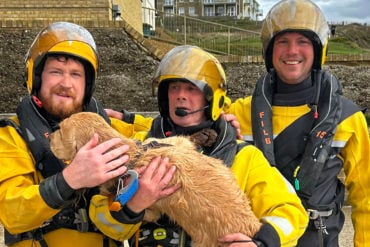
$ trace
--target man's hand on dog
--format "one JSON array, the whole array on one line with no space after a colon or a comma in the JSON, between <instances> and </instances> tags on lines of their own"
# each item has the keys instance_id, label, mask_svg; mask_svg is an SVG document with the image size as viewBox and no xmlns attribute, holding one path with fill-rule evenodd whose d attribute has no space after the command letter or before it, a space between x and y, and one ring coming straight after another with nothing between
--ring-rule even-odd
<instances>
[{"instance_id":1,"label":"man's hand on dog","mask_svg":"<svg viewBox=\"0 0 370 247\"><path fill-rule=\"evenodd\" d=\"M257 247L257 244L249 237L241 233L234 233L226 235L219 239L219 244L220 242L221 246L234 247Z\"/></svg>"},{"instance_id":2,"label":"man's hand on dog","mask_svg":"<svg viewBox=\"0 0 370 247\"><path fill-rule=\"evenodd\" d=\"M126 204L128 208L134 212L139 213L154 204L158 200L162 198L170 195L180 188L180 184L167 187L176 171L176 167L174 166L167 168L168 158L163 158L157 157L150 162L148 166L142 167L138 170L139 176L139 189L130 200Z\"/></svg>"},{"instance_id":3,"label":"man's hand on dog","mask_svg":"<svg viewBox=\"0 0 370 247\"><path fill-rule=\"evenodd\" d=\"M124 165L130 158L126 154L129 148L126 144L115 148L114 147L122 141L118 138L111 139L98 145L98 136L96 133L91 140L78 151L75 157L72 161L63 171L63 176L70 187L74 189L89 188L97 186L113 178L120 176L125 173L127 169Z\"/></svg>"}]
</instances>

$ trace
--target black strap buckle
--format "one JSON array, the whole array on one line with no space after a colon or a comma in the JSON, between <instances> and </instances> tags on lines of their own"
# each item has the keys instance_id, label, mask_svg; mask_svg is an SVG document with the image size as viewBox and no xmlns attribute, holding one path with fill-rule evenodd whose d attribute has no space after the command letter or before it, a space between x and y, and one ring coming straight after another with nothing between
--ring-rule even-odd
<instances>
[{"instance_id":1,"label":"black strap buckle","mask_svg":"<svg viewBox=\"0 0 370 247\"><path fill-rule=\"evenodd\" d=\"M89 221L87 213L87 210L84 208L80 208L78 211L78 213L75 213L75 219L73 223L76 224L76 227L79 232L87 232L89 229Z\"/></svg>"},{"instance_id":2,"label":"black strap buckle","mask_svg":"<svg viewBox=\"0 0 370 247\"><path fill-rule=\"evenodd\" d=\"M333 214L333 210L332 209L325 211L321 211L313 209L307 209L308 214L309 218L309 219L314 220L318 219L320 217L328 217Z\"/></svg>"}]
</instances>

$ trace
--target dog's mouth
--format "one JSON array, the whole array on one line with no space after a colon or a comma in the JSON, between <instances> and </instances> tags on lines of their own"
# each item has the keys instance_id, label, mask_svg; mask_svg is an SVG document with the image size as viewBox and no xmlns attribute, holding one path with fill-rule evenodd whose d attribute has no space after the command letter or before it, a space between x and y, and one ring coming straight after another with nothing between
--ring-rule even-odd
<instances>
[{"instance_id":1,"label":"dog's mouth","mask_svg":"<svg viewBox=\"0 0 370 247\"><path fill-rule=\"evenodd\" d=\"M62 161L65 165L69 165L71 162L71 160L62 160Z\"/></svg>"}]
</instances>

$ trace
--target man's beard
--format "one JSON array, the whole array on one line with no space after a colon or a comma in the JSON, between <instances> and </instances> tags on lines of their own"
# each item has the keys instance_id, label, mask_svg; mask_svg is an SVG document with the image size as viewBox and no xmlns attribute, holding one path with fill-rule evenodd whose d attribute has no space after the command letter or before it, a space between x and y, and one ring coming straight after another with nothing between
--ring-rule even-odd
<instances>
[{"instance_id":1,"label":"man's beard","mask_svg":"<svg viewBox=\"0 0 370 247\"><path fill-rule=\"evenodd\" d=\"M67 118L73 114L76 113L81 112L83 108L82 105L83 104L78 104L75 102L73 103L73 107L63 107L45 102L44 107L45 110L50 114L61 119L63 119Z\"/></svg>"},{"instance_id":2,"label":"man's beard","mask_svg":"<svg viewBox=\"0 0 370 247\"><path fill-rule=\"evenodd\" d=\"M53 101L51 97L44 97L43 95L39 95L39 98L42 103L43 108L50 114L58 118L63 119L64 119L70 116L75 113L81 112L83 109L83 102L79 102L75 100L75 94L71 92L68 90L61 88L54 90L58 93L62 93L65 95L67 95L73 99L72 104L73 105L69 104L68 107L64 105L58 104L57 104ZM56 92L51 92L54 93Z\"/></svg>"}]
</instances>

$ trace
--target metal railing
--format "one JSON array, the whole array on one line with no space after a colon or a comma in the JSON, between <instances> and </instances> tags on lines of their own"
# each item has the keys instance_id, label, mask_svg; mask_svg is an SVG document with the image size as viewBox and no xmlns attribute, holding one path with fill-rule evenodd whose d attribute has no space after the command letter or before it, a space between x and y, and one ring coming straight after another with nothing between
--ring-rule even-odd
<instances>
[{"instance_id":1,"label":"metal railing","mask_svg":"<svg viewBox=\"0 0 370 247\"><path fill-rule=\"evenodd\" d=\"M173 45L196 45L214 54L221 55L217 57L222 61L235 62L242 62L263 63L262 50L262 45L260 39L260 32L240 28L213 22L199 18L183 15L179 15L171 13L163 12L153 9L143 7L143 26L144 36L150 39L161 41ZM326 60L328 62L348 62L352 61L370 63L370 54L366 52L362 54L334 54L329 48L329 53ZM256 26L257 22L234 19L228 16L229 22L224 21L223 23L242 22L245 27L251 26L254 22Z\"/></svg>"},{"instance_id":2,"label":"metal railing","mask_svg":"<svg viewBox=\"0 0 370 247\"><path fill-rule=\"evenodd\" d=\"M261 36L259 32L238 28L187 16L161 12L157 10L143 7L143 28L144 36L176 45L195 45L212 52L216 54L225 55L236 55L241 56L260 55L262 47L259 37Z\"/></svg>"}]
</instances>

